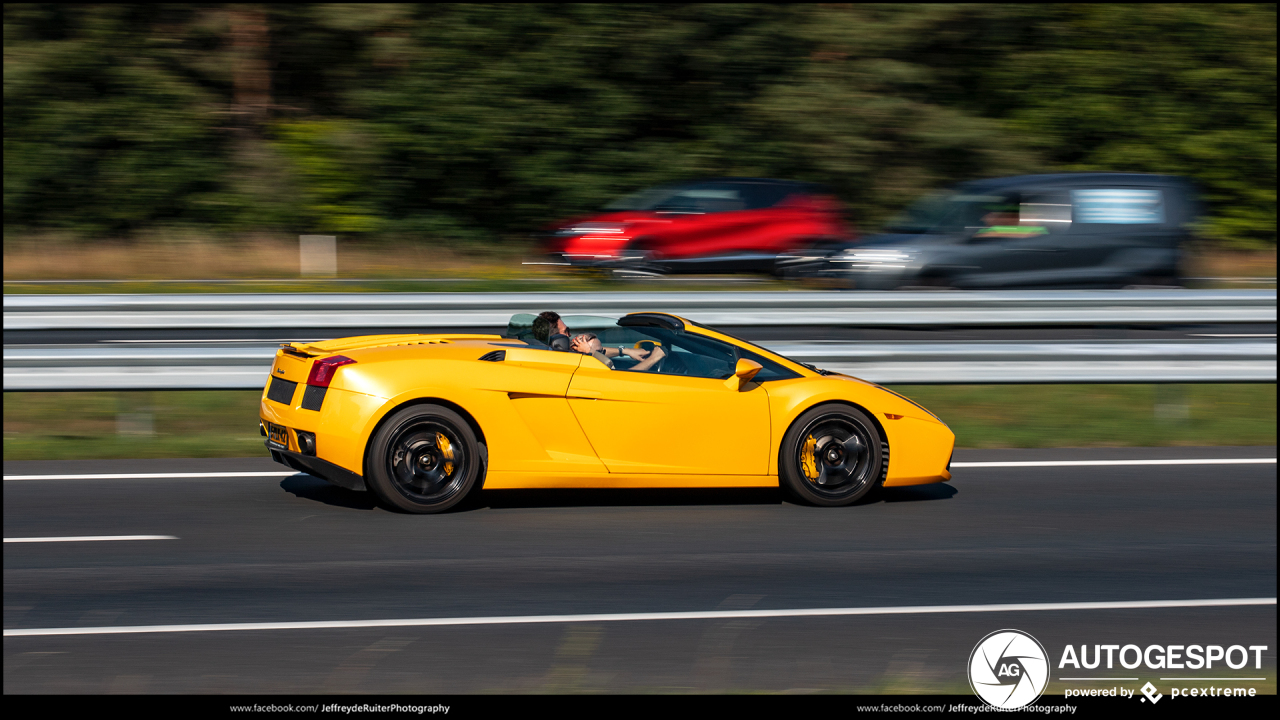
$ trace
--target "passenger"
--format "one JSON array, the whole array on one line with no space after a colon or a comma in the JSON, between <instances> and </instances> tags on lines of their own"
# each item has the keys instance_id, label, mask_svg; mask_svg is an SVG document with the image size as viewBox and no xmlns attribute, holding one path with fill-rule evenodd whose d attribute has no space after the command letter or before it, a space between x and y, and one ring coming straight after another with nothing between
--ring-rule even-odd
<instances>
[{"instance_id":1,"label":"passenger","mask_svg":"<svg viewBox=\"0 0 1280 720\"><path fill-rule=\"evenodd\" d=\"M603 345L595 333L585 333L574 337L571 343L571 348L580 353L591 355L605 365L610 369L614 369L614 364L604 351Z\"/></svg>"}]
</instances>

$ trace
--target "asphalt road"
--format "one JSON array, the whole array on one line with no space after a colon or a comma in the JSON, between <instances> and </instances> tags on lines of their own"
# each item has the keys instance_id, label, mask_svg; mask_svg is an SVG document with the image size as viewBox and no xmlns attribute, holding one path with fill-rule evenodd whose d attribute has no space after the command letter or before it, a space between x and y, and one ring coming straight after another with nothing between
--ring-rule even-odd
<instances>
[{"instance_id":1,"label":"asphalt road","mask_svg":"<svg viewBox=\"0 0 1280 720\"><path fill-rule=\"evenodd\" d=\"M4 481L4 626L13 629L671 612L1276 598L1276 468L1274 464L957 468L952 483L887 491L876 501L838 510L797 506L774 491L490 491L469 509L440 516L399 516L376 507L367 495L334 488L308 476ZM1265 645L1260 668L1216 669L1271 693L1276 689L1276 605L1086 609L843 616L624 620L581 618L572 622L4 637L5 693L140 693L830 692L969 692L964 669L976 642L995 629L1017 628L1036 636L1055 661L1066 644ZM960 451L955 462L1277 457L1275 447ZM265 460L6 462L4 475L285 471ZM170 535L166 540L12 543L11 538ZM1157 680L1163 671L1116 669L1094 673ZM1080 686L1055 667L1049 693Z\"/></svg>"}]
</instances>

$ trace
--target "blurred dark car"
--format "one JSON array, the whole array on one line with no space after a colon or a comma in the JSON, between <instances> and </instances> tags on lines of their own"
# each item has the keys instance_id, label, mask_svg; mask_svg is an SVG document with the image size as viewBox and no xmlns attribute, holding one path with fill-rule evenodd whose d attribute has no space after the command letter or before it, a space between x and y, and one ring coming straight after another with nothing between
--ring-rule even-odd
<instances>
[{"instance_id":1,"label":"blurred dark car","mask_svg":"<svg viewBox=\"0 0 1280 720\"><path fill-rule=\"evenodd\" d=\"M555 226L542 235L549 262L643 274L751 272L775 273L778 256L792 256L796 251L851 237L853 232L843 223L838 202L819 185L792 181L749 178L723 178L659 186L628 195L606 206L600 213Z\"/></svg>"},{"instance_id":2,"label":"blurred dark car","mask_svg":"<svg viewBox=\"0 0 1280 720\"><path fill-rule=\"evenodd\" d=\"M922 199L886 225L882 233L837 245L822 253L802 253L780 261L786 276L837 279L847 288L881 290L918 287L972 289L1007 288L1111 288L1137 286L1180 286L1181 249L1201 211L1198 194L1189 180L1171 176L1111 173L1074 173L1000 178L963 183L944 193Z\"/></svg>"}]
</instances>

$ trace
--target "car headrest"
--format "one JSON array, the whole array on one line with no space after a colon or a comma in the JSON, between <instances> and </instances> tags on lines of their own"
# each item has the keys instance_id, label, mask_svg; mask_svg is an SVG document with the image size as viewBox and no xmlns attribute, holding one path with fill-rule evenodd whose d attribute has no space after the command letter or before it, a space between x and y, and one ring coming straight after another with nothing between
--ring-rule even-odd
<instances>
[{"instance_id":1,"label":"car headrest","mask_svg":"<svg viewBox=\"0 0 1280 720\"><path fill-rule=\"evenodd\" d=\"M570 339L567 335L558 333L550 335L547 344L551 349L559 351L570 351Z\"/></svg>"}]
</instances>

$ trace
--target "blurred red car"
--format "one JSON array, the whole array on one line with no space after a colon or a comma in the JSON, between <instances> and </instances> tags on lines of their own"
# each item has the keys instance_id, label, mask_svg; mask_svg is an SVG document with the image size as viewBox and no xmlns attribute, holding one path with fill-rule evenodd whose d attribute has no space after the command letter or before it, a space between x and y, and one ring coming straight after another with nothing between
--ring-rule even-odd
<instances>
[{"instance_id":1,"label":"blurred red car","mask_svg":"<svg viewBox=\"0 0 1280 720\"><path fill-rule=\"evenodd\" d=\"M626 274L757 272L775 273L777 258L795 250L854 239L852 230L843 223L839 203L820 186L802 182L747 178L725 178L659 186L634 193L607 205L602 212L553 227L542 236L551 263L610 269Z\"/></svg>"}]
</instances>

